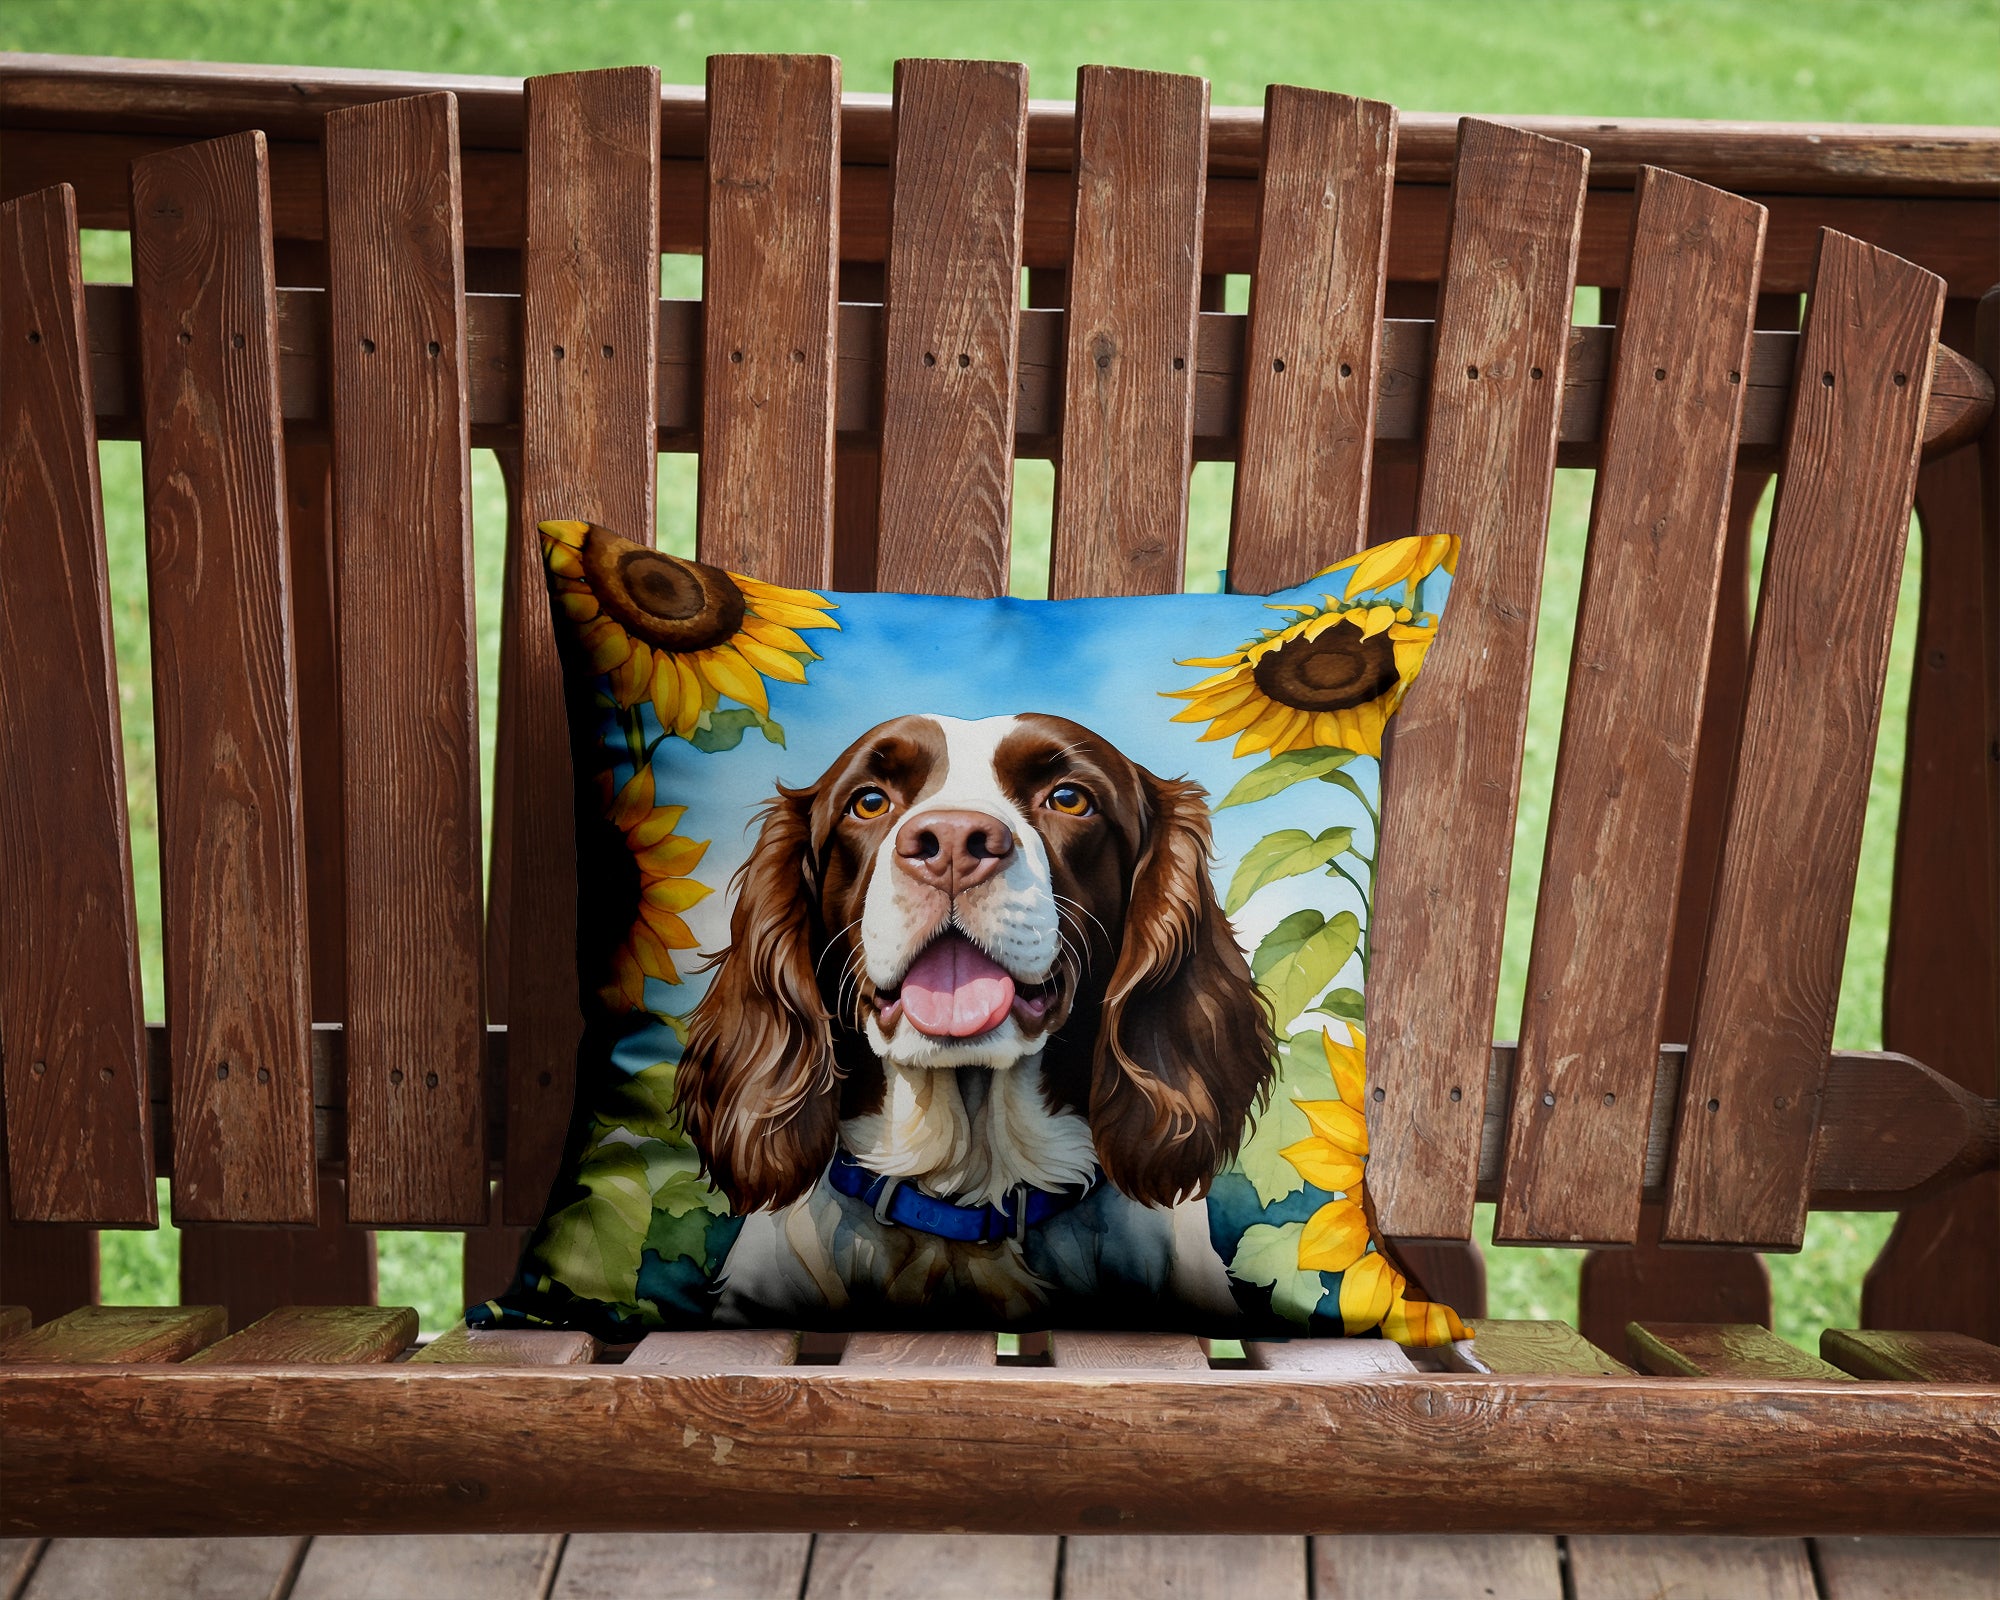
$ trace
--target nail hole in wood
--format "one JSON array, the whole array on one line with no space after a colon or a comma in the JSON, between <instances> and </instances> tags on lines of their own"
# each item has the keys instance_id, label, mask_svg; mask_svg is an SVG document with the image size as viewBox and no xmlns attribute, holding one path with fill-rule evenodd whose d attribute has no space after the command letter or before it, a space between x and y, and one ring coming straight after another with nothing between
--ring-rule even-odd
<instances>
[{"instance_id":1,"label":"nail hole in wood","mask_svg":"<svg viewBox=\"0 0 2000 1600\"><path fill-rule=\"evenodd\" d=\"M1896 387L1901 387L1906 386L1908 379L1907 373L1898 371L1893 376L1893 381Z\"/></svg>"},{"instance_id":2,"label":"nail hole in wood","mask_svg":"<svg viewBox=\"0 0 2000 1600\"><path fill-rule=\"evenodd\" d=\"M1608 1092L1603 1095L1603 1104L1607 1107L1615 1106L1616 1098L1615 1093Z\"/></svg>"},{"instance_id":3,"label":"nail hole in wood","mask_svg":"<svg viewBox=\"0 0 2000 1600\"><path fill-rule=\"evenodd\" d=\"M1719 1099L1712 1098L1707 1101L1707 1110L1712 1113L1719 1111Z\"/></svg>"},{"instance_id":4,"label":"nail hole in wood","mask_svg":"<svg viewBox=\"0 0 2000 1600\"><path fill-rule=\"evenodd\" d=\"M538 1074L538 1085L541 1087L549 1087L552 1083L552 1073L545 1071Z\"/></svg>"},{"instance_id":5,"label":"nail hole in wood","mask_svg":"<svg viewBox=\"0 0 2000 1600\"><path fill-rule=\"evenodd\" d=\"M801 349L794 349L791 353L791 359L794 363L801 364L805 361L805 352Z\"/></svg>"},{"instance_id":6,"label":"nail hole in wood","mask_svg":"<svg viewBox=\"0 0 2000 1600\"><path fill-rule=\"evenodd\" d=\"M957 358L957 364L960 369L968 369L971 364L971 359L968 353L960 353Z\"/></svg>"},{"instance_id":7,"label":"nail hole in wood","mask_svg":"<svg viewBox=\"0 0 2000 1600\"><path fill-rule=\"evenodd\" d=\"M1273 358L1272 367L1274 372L1281 373L1285 370L1285 361L1281 358Z\"/></svg>"},{"instance_id":8,"label":"nail hole in wood","mask_svg":"<svg viewBox=\"0 0 2000 1600\"><path fill-rule=\"evenodd\" d=\"M1352 369L1350 364L1343 362L1338 367L1339 376L1343 378L1348 378L1352 376Z\"/></svg>"},{"instance_id":9,"label":"nail hole in wood","mask_svg":"<svg viewBox=\"0 0 2000 1600\"><path fill-rule=\"evenodd\" d=\"M257 1080L259 1084L268 1084L270 1081L270 1072L268 1068L260 1067L257 1071Z\"/></svg>"},{"instance_id":10,"label":"nail hole in wood","mask_svg":"<svg viewBox=\"0 0 2000 1600\"><path fill-rule=\"evenodd\" d=\"M1469 365L1467 369L1467 377L1472 380L1477 380L1479 376L1479 368L1475 365Z\"/></svg>"},{"instance_id":11,"label":"nail hole in wood","mask_svg":"<svg viewBox=\"0 0 2000 1600\"><path fill-rule=\"evenodd\" d=\"M935 353L931 352L926 352L923 358L924 364L927 368L936 366L937 360Z\"/></svg>"},{"instance_id":12,"label":"nail hole in wood","mask_svg":"<svg viewBox=\"0 0 2000 1600\"><path fill-rule=\"evenodd\" d=\"M439 1085L439 1075L434 1071L426 1074L426 1087L434 1089Z\"/></svg>"},{"instance_id":13,"label":"nail hole in wood","mask_svg":"<svg viewBox=\"0 0 2000 1600\"><path fill-rule=\"evenodd\" d=\"M1741 375L1739 371L1731 371L1728 375L1728 380L1732 385L1741 383Z\"/></svg>"},{"instance_id":14,"label":"nail hole in wood","mask_svg":"<svg viewBox=\"0 0 2000 1600\"><path fill-rule=\"evenodd\" d=\"M218 1064L216 1070L216 1076L219 1081L225 1081L229 1078L230 1068L229 1063L225 1061Z\"/></svg>"},{"instance_id":15,"label":"nail hole in wood","mask_svg":"<svg viewBox=\"0 0 2000 1600\"><path fill-rule=\"evenodd\" d=\"M1653 375L1656 381L1664 381L1667 375L1664 368L1655 368Z\"/></svg>"},{"instance_id":16,"label":"nail hole in wood","mask_svg":"<svg viewBox=\"0 0 2000 1600\"><path fill-rule=\"evenodd\" d=\"M1453 1087L1449 1092L1449 1097L1451 1102L1456 1104L1462 1102L1462 1089L1459 1087Z\"/></svg>"},{"instance_id":17,"label":"nail hole in wood","mask_svg":"<svg viewBox=\"0 0 2000 1600\"><path fill-rule=\"evenodd\" d=\"M441 343L435 339L427 342L427 354L434 358L438 357L441 353Z\"/></svg>"},{"instance_id":18,"label":"nail hole in wood","mask_svg":"<svg viewBox=\"0 0 2000 1600\"><path fill-rule=\"evenodd\" d=\"M41 1077L46 1074L47 1066L47 1062L38 1060L33 1063L31 1069L32 1075L36 1077Z\"/></svg>"},{"instance_id":19,"label":"nail hole in wood","mask_svg":"<svg viewBox=\"0 0 2000 1600\"><path fill-rule=\"evenodd\" d=\"M188 330L183 329L177 335L178 342L184 346L190 344L192 336Z\"/></svg>"},{"instance_id":20,"label":"nail hole in wood","mask_svg":"<svg viewBox=\"0 0 2000 1600\"><path fill-rule=\"evenodd\" d=\"M1823 387L1831 389L1835 384L1834 374L1829 371L1822 373L1820 381Z\"/></svg>"},{"instance_id":21,"label":"nail hole in wood","mask_svg":"<svg viewBox=\"0 0 2000 1600\"><path fill-rule=\"evenodd\" d=\"M1177 356L1173 360L1173 370L1180 371L1184 370L1186 365L1185 358Z\"/></svg>"},{"instance_id":22,"label":"nail hole in wood","mask_svg":"<svg viewBox=\"0 0 2000 1600\"><path fill-rule=\"evenodd\" d=\"M560 345L555 345L553 349L554 358L559 361L566 359L566 348Z\"/></svg>"},{"instance_id":23,"label":"nail hole in wood","mask_svg":"<svg viewBox=\"0 0 2000 1600\"><path fill-rule=\"evenodd\" d=\"M1530 376L1532 381L1541 381L1544 376L1544 370L1537 366L1530 369Z\"/></svg>"},{"instance_id":24,"label":"nail hole in wood","mask_svg":"<svg viewBox=\"0 0 2000 1600\"><path fill-rule=\"evenodd\" d=\"M614 350L613 345L606 344L601 347L601 358L607 361L612 360L614 356Z\"/></svg>"},{"instance_id":25,"label":"nail hole in wood","mask_svg":"<svg viewBox=\"0 0 2000 1600\"><path fill-rule=\"evenodd\" d=\"M735 364L740 364L744 358L742 350L733 350L730 355L731 362Z\"/></svg>"},{"instance_id":26,"label":"nail hole in wood","mask_svg":"<svg viewBox=\"0 0 2000 1600\"><path fill-rule=\"evenodd\" d=\"M240 332L232 334L232 347L238 350L245 349L245 336Z\"/></svg>"},{"instance_id":27,"label":"nail hole in wood","mask_svg":"<svg viewBox=\"0 0 2000 1600\"><path fill-rule=\"evenodd\" d=\"M1556 1098L1552 1092L1545 1092L1541 1098L1544 1107L1552 1108L1556 1102Z\"/></svg>"},{"instance_id":28,"label":"nail hole in wood","mask_svg":"<svg viewBox=\"0 0 2000 1600\"><path fill-rule=\"evenodd\" d=\"M105 1083L109 1083L113 1081L115 1075L113 1069L109 1067L105 1067L100 1070L99 1075L100 1080Z\"/></svg>"},{"instance_id":29,"label":"nail hole in wood","mask_svg":"<svg viewBox=\"0 0 2000 1600\"><path fill-rule=\"evenodd\" d=\"M393 1087L402 1085L404 1075L400 1069L392 1069L389 1074L389 1079Z\"/></svg>"},{"instance_id":30,"label":"nail hole in wood","mask_svg":"<svg viewBox=\"0 0 2000 1600\"><path fill-rule=\"evenodd\" d=\"M1372 1094L1374 1100L1379 1103L1385 1099L1385 1091L1382 1087L1378 1086L1373 1089Z\"/></svg>"},{"instance_id":31,"label":"nail hole in wood","mask_svg":"<svg viewBox=\"0 0 2000 1600\"><path fill-rule=\"evenodd\" d=\"M372 355L376 350L376 344L371 338L363 337L359 342L362 353Z\"/></svg>"},{"instance_id":32,"label":"nail hole in wood","mask_svg":"<svg viewBox=\"0 0 2000 1600\"><path fill-rule=\"evenodd\" d=\"M30 344L38 345L42 340L42 336L39 330L30 330L27 336Z\"/></svg>"}]
</instances>

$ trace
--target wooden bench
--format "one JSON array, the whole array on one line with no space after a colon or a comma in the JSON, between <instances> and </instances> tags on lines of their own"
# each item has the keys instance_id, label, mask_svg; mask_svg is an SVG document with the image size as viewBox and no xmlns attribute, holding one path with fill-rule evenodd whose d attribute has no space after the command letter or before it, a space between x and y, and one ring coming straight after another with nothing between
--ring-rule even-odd
<instances>
[{"instance_id":1,"label":"wooden bench","mask_svg":"<svg viewBox=\"0 0 2000 1600\"><path fill-rule=\"evenodd\" d=\"M0 1530L15 1534L695 1528L1246 1532L1473 1530L1981 1531L2000 1493L2000 1328L1996 958L1994 369L2000 298L1965 309L2000 273L2000 138L1422 122L1346 97L1274 88L1262 113L1211 112L1200 79L1086 68L1075 108L1030 107L1019 67L905 62L893 105L843 100L825 57L717 58L704 94L635 68L495 85L12 58L0 85L0 914L14 945L0 980L9 1184L0 1373ZM1055 596L1179 588L1194 461L1236 461L1232 581L1273 588L1412 525L1463 538L1452 620L1400 722L1372 994L1373 1184L1379 1215L1444 1298L1481 1310L1473 1204L1497 1200L1503 1242L1589 1244L1584 1326L1482 1322L1476 1342L1418 1361L1383 1343L1204 1345L1186 1337L894 1335L679 1334L607 1352L580 1334L455 1332L415 1350L409 1314L373 1306L371 1226L467 1228L470 1289L490 1293L542 1200L568 1113L574 1014L567 747L531 525L553 515L652 529L657 451L700 451L698 554L788 584L1005 593L1014 457L1059 461L1048 587ZM143 1026L94 440L145 441L169 1022ZM1599 474L1520 1043L1490 1039L1551 488L1559 463ZM1890 977L1890 1053L1828 1048L1911 495L1926 516L1924 611ZM1867 1333L1829 1332L1816 1359L1773 1338L1758 1249L1796 1249L1809 1208L1899 1210L1901 1244L1870 1279ZM511 498L491 875L482 880L467 447L499 450ZM173 1176L184 1307L95 1307L93 1228L153 1223L156 1173ZM81 286L78 224L132 230L133 286ZM1751 511L1780 474L1754 638L1748 633ZM703 300L660 300L660 249L703 253ZM1615 326L1571 326L1580 260L1614 299ZM1835 172L1861 190L1761 202L1725 188L1827 186ZM1252 276L1250 315L1222 310L1226 274Z\"/></svg>"}]
</instances>

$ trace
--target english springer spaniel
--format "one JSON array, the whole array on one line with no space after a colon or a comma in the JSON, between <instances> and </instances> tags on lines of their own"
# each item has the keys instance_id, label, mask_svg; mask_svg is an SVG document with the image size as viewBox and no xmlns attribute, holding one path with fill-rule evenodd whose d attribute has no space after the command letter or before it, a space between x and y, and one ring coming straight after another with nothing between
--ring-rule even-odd
<instances>
[{"instance_id":1,"label":"english springer spaniel","mask_svg":"<svg viewBox=\"0 0 2000 1600\"><path fill-rule=\"evenodd\" d=\"M804 789L778 788L738 882L729 943L691 1020L676 1102L706 1169L746 1222L722 1269L717 1322L855 1326L879 1312L937 1326L1047 1325L1051 1319L1158 1327L1238 1315L1223 1261L1211 1244L1203 1198L1215 1173L1232 1158L1275 1070L1272 1020L1210 883L1207 796L1197 783L1154 777L1094 732L1056 716L1025 714L972 721L913 714L877 725Z\"/></svg>"}]
</instances>

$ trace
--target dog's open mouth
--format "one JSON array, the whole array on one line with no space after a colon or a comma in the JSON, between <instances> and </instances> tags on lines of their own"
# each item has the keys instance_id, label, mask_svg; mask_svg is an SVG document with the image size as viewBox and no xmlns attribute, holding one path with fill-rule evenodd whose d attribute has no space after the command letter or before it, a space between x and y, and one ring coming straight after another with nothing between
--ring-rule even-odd
<instances>
[{"instance_id":1,"label":"dog's open mouth","mask_svg":"<svg viewBox=\"0 0 2000 1600\"><path fill-rule=\"evenodd\" d=\"M925 1036L944 1039L965 1039L988 1033L1012 1015L1026 1033L1039 1032L1058 993L1056 977L1034 985L1021 985L1000 964L955 929L948 929L926 946L908 968L899 987L876 994L877 1021L886 1034L904 1017Z\"/></svg>"}]
</instances>

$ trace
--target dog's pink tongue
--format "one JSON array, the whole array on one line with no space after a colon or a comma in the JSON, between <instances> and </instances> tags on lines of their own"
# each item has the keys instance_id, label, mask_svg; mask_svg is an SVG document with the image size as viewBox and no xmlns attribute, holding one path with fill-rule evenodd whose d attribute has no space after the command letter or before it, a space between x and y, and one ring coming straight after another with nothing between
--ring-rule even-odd
<instances>
[{"instance_id":1,"label":"dog's pink tongue","mask_svg":"<svg viewBox=\"0 0 2000 1600\"><path fill-rule=\"evenodd\" d=\"M962 1038L981 1034L995 1027L1007 1016L1016 994L1013 980L998 964L961 935L948 933L925 948L905 976L900 993L905 1012L921 1032L936 1037Z\"/></svg>"}]
</instances>

